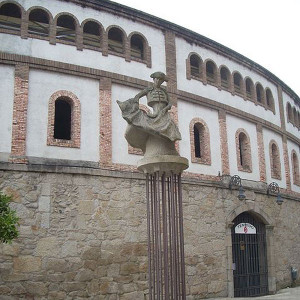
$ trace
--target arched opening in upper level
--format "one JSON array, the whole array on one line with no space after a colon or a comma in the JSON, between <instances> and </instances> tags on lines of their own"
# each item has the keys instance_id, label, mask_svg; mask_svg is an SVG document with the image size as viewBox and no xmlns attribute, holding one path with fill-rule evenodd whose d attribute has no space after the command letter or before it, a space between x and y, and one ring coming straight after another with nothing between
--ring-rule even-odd
<instances>
[{"instance_id":1,"label":"arched opening in upper level","mask_svg":"<svg viewBox=\"0 0 300 300\"><path fill-rule=\"evenodd\" d=\"M49 14L44 10L39 8L37 9L33 9L29 14L28 33L30 34L34 34L47 37L48 35L49 37L49 19L50 21Z\"/></svg>"},{"instance_id":2,"label":"arched opening in upper level","mask_svg":"<svg viewBox=\"0 0 300 300\"><path fill-rule=\"evenodd\" d=\"M287 122L294 124L293 123L293 114L291 105L288 101L286 108L287 106Z\"/></svg>"},{"instance_id":3,"label":"arched opening in upper level","mask_svg":"<svg viewBox=\"0 0 300 300\"><path fill-rule=\"evenodd\" d=\"M190 64L191 76L198 77L196 78L201 78L201 69L202 61L200 57L196 54L192 54L190 57Z\"/></svg>"},{"instance_id":4,"label":"arched opening in upper level","mask_svg":"<svg viewBox=\"0 0 300 300\"><path fill-rule=\"evenodd\" d=\"M143 60L145 59L145 43L144 39L141 35L137 34L133 34L131 37L130 42L131 58L135 58Z\"/></svg>"},{"instance_id":5,"label":"arched opening in upper level","mask_svg":"<svg viewBox=\"0 0 300 300\"><path fill-rule=\"evenodd\" d=\"M21 25L21 19L22 13L20 7L13 3L4 3L0 8L0 27L2 28L11 30L16 31L20 31Z\"/></svg>"},{"instance_id":6,"label":"arched opening in upper level","mask_svg":"<svg viewBox=\"0 0 300 300\"><path fill-rule=\"evenodd\" d=\"M268 87L266 90L266 102L267 108L273 111L275 110L274 101L274 99L271 91Z\"/></svg>"},{"instance_id":7,"label":"arched opening in upper level","mask_svg":"<svg viewBox=\"0 0 300 300\"><path fill-rule=\"evenodd\" d=\"M254 99L254 85L253 81L249 78L247 78L245 82L246 86L246 95L247 99L252 100Z\"/></svg>"},{"instance_id":8,"label":"arched opening in upper level","mask_svg":"<svg viewBox=\"0 0 300 300\"><path fill-rule=\"evenodd\" d=\"M280 154L279 149L277 144L273 139L270 143L269 148L270 154L270 158L271 176L272 178L280 180L281 178L281 169Z\"/></svg>"},{"instance_id":9,"label":"arched opening in upper level","mask_svg":"<svg viewBox=\"0 0 300 300\"><path fill-rule=\"evenodd\" d=\"M230 73L227 67L223 66L220 69L221 86L222 88L223 86L223 88L228 90L230 87Z\"/></svg>"},{"instance_id":10,"label":"arched opening in upper level","mask_svg":"<svg viewBox=\"0 0 300 300\"><path fill-rule=\"evenodd\" d=\"M209 60L209 61L206 62L206 79L208 83L212 84L216 84L217 80L216 76L217 74L217 70L216 66L214 62Z\"/></svg>"},{"instance_id":11,"label":"arched opening in upper level","mask_svg":"<svg viewBox=\"0 0 300 300\"><path fill-rule=\"evenodd\" d=\"M54 131L54 139L70 140L71 138L71 116L72 110L71 103L72 103L68 98L64 97L59 97L55 102L55 110Z\"/></svg>"},{"instance_id":12,"label":"arched opening in upper level","mask_svg":"<svg viewBox=\"0 0 300 300\"><path fill-rule=\"evenodd\" d=\"M258 103L263 105L264 103L264 90L261 84L259 82L256 86L256 98Z\"/></svg>"},{"instance_id":13,"label":"arched opening in upper level","mask_svg":"<svg viewBox=\"0 0 300 300\"><path fill-rule=\"evenodd\" d=\"M56 37L58 40L62 40L70 42L75 43L76 39L76 24L75 20L72 16L68 15L61 15L57 18L56 33Z\"/></svg>"},{"instance_id":14,"label":"arched opening in upper level","mask_svg":"<svg viewBox=\"0 0 300 300\"><path fill-rule=\"evenodd\" d=\"M243 129L239 129L236 133L236 143L237 157L238 169L239 171L252 172L252 167L251 148L250 139L247 132Z\"/></svg>"},{"instance_id":15,"label":"arched opening in upper level","mask_svg":"<svg viewBox=\"0 0 300 300\"><path fill-rule=\"evenodd\" d=\"M299 162L298 157L295 151L293 149L292 154L292 158L291 156L292 164L292 169L293 179L293 183L296 185L300 185L299 172Z\"/></svg>"},{"instance_id":16,"label":"arched opening in upper level","mask_svg":"<svg viewBox=\"0 0 300 300\"><path fill-rule=\"evenodd\" d=\"M93 21L90 20L90 21L85 22L83 28L83 44L85 45L99 48L101 45L101 31L100 26L97 22Z\"/></svg>"},{"instance_id":17,"label":"arched opening in upper level","mask_svg":"<svg viewBox=\"0 0 300 300\"><path fill-rule=\"evenodd\" d=\"M233 76L234 88L235 93L240 94L242 94L242 88L243 80L241 75L237 72L235 72Z\"/></svg>"},{"instance_id":18,"label":"arched opening in upper level","mask_svg":"<svg viewBox=\"0 0 300 300\"><path fill-rule=\"evenodd\" d=\"M113 27L109 29L108 34L108 49L111 51L118 53L124 53L124 37L123 33L120 29L116 27Z\"/></svg>"}]
</instances>

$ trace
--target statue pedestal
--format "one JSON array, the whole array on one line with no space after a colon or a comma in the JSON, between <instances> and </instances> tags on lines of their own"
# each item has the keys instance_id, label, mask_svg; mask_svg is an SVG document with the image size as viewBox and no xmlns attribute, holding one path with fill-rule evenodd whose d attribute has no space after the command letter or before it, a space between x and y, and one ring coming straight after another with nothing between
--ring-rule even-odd
<instances>
[{"instance_id":1,"label":"statue pedestal","mask_svg":"<svg viewBox=\"0 0 300 300\"><path fill-rule=\"evenodd\" d=\"M138 170L146 174L153 174L157 172L158 172L161 176L164 172L167 177L168 176L172 173L175 174L179 174L184 170L188 168L189 164L188 160L186 158L176 155L157 155L159 156L149 157L145 157L142 159L138 161L138 165L137 166Z\"/></svg>"},{"instance_id":2,"label":"statue pedestal","mask_svg":"<svg viewBox=\"0 0 300 300\"><path fill-rule=\"evenodd\" d=\"M182 193L181 180L181 172L188 168L188 159L176 155L159 155L155 156L145 157L138 162L138 169L146 174L147 214L148 254L149 290L149 300L186 300L185 274L184 249L183 220Z\"/></svg>"}]
</instances>

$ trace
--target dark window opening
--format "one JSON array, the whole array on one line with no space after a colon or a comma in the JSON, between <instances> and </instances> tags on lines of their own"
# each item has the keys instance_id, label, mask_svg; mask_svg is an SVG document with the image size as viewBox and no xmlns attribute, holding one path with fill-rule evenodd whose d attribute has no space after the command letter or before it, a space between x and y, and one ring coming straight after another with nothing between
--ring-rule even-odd
<instances>
[{"instance_id":1,"label":"dark window opening","mask_svg":"<svg viewBox=\"0 0 300 300\"><path fill-rule=\"evenodd\" d=\"M144 42L142 37L136 34L131 37L131 57L133 58L144 59Z\"/></svg>"},{"instance_id":2,"label":"dark window opening","mask_svg":"<svg viewBox=\"0 0 300 300\"><path fill-rule=\"evenodd\" d=\"M272 177L275 178L280 179L280 163L278 147L273 143L271 147L271 165Z\"/></svg>"},{"instance_id":3,"label":"dark window opening","mask_svg":"<svg viewBox=\"0 0 300 300\"><path fill-rule=\"evenodd\" d=\"M2 5L0 8L0 28L8 29L12 30L19 31L21 27L21 12L20 8L16 5L14 4L9 3Z\"/></svg>"},{"instance_id":4,"label":"dark window opening","mask_svg":"<svg viewBox=\"0 0 300 300\"><path fill-rule=\"evenodd\" d=\"M56 139L71 140L71 107L70 103L66 100L62 98L61 98L55 101L55 111L54 132L54 138Z\"/></svg>"},{"instance_id":5,"label":"dark window opening","mask_svg":"<svg viewBox=\"0 0 300 300\"><path fill-rule=\"evenodd\" d=\"M214 64L210 61L206 63L206 71L207 81L210 83L214 83L215 81L215 68Z\"/></svg>"},{"instance_id":6,"label":"dark window opening","mask_svg":"<svg viewBox=\"0 0 300 300\"><path fill-rule=\"evenodd\" d=\"M252 83L251 79L247 78L246 81L246 94L249 99L251 99L253 94L253 81Z\"/></svg>"},{"instance_id":7,"label":"dark window opening","mask_svg":"<svg viewBox=\"0 0 300 300\"><path fill-rule=\"evenodd\" d=\"M31 34L37 34L43 36L48 36L49 34L49 18L48 13L41 9L34 9L36 10L31 11L29 16L28 33Z\"/></svg>"},{"instance_id":8,"label":"dark window opening","mask_svg":"<svg viewBox=\"0 0 300 300\"><path fill-rule=\"evenodd\" d=\"M117 28L111 28L108 33L108 48L111 52L112 51L119 53L123 53L124 52L123 45L123 34L121 30Z\"/></svg>"},{"instance_id":9,"label":"dark window opening","mask_svg":"<svg viewBox=\"0 0 300 300\"><path fill-rule=\"evenodd\" d=\"M221 86L225 88L229 88L229 71L224 67L222 67L220 71L221 79Z\"/></svg>"},{"instance_id":10,"label":"dark window opening","mask_svg":"<svg viewBox=\"0 0 300 300\"><path fill-rule=\"evenodd\" d=\"M194 125L194 141L195 153L195 157L197 158L201 158L201 148L200 133L198 128L197 125Z\"/></svg>"},{"instance_id":11,"label":"dark window opening","mask_svg":"<svg viewBox=\"0 0 300 300\"><path fill-rule=\"evenodd\" d=\"M70 16L66 15L61 15L63 16L58 17L57 22L56 34L56 38L60 40L63 40L71 42L75 42L76 38L76 28L74 19Z\"/></svg>"},{"instance_id":12,"label":"dark window opening","mask_svg":"<svg viewBox=\"0 0 300 300\"><path fill-rule=\"evenodd\" d=\"M190 60L191 75L196 77L200 77L200 58L196 55L191 55Z\"/></svg>"},{"instance_id":13,"label":"dark window opening","mask_svg":"<svg viewBox=\"0 0 300 300\"><path fill-rule=\"evenodd\" d=\"M235 73L234 76L234 88L235 92L240 93L241 93L241 83L242 79L240 75L237 73Z\"/></svg>"},{"instance_id":14,"label":"dark window opening","mask_svg":"<svg viewBox=\"0 0 300 300\"><path fill-rule=\"evenodd\" d=\"M257 101L260 103L262 103L262 98L263 96L262 87L259 85L256 86L256 91Z\"/></svg>"},{"instance_id":15,"label":"dark window opening","mask_svg":"<svg viewBox=\"0 0 300 300\"><path fill-rule=\"evenodd\" d=\"M267 88L266 95L266 99L267 105L269 108L273 108L273 97L271 91L268 89Z\"/></svg>"},{"instance_id":16,"label":"dark window opening","mask_svg":"<svg viewBox=\"0 0 300 300\"><path fill-rule=\"evenodd\" d=\"M239 152L240 156L240 165L244 167L244 142L242 134L240 134L239 137L239 150L240 154Z\"/></svg>"},{"instance_id":17,"label":"dark window opening","mask_svg":"<svg viewBox=\"0 0 300 300\"><path fill-rule=\"evenodd\" d=\"M83 44L95 47L100 47L101 38L100 35L100 27L98 23L91 21L89 21L85 23L83 29Z\"/></svg>"}]
</instances>

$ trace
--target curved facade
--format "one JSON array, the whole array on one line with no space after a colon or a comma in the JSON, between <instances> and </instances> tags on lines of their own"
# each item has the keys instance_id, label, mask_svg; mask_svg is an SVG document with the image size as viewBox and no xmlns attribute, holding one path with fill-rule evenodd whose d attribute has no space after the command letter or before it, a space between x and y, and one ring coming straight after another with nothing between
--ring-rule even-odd
<instances>
[{"instance_id":1,"label":"curved facade","mask_svg":"<svg viewBox=\"0 0 300 300\"><path fill-rule=\"evenodd\" d=\"M0 187L3 192L13 195L13 205L20 217L20 237L10 245L0 245L3 274L0 284L1 294L17 299L30 295L38 299L147 299L147 284L146 207L144 175L138 173L135 167L142 153L128 145L124 137L126 125L115 100L127 100L150 84L150 74L158 70L166 73L169 79L166 88L173 104L172 115L182 135L182 140L177 144L180 155L189 159L190 167L183 175L184 213L187 293L191 299L222 296L263 295L292 284L291 267L300 268L300 182L299 178L300 140L300 99L287 85L263 67L218 43L173 24L124 6L108 1L63 1L21 0L17 1L0 1ZM251 223L257 229L256 234L239 234L237 225ZM230 185L233 174L240 177L246 198L238 197L238 187ZM252 268L247 274L238 274L242 260ZM277 184L280 190L273 192L268 188L271 183ZM276 203L278 191L283 199L282 206ZM146 99L141 99L141 108L147 110ZM248 276L248 283L243 282L242 276Z\"/></svg>"}]
</instances>

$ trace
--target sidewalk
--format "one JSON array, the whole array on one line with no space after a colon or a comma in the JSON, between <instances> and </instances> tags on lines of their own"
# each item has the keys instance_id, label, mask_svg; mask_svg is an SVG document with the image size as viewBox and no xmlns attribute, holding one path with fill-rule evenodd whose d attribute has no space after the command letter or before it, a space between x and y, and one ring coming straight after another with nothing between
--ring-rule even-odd
<instances>
[{"instance_id":1,"label":"sidewalk","mask_svg":"<svg viewBox=\"0 0 300 300\"><path fill-rule=\"evenodd\" d=\"M235 299L240 300L274 300L300 300L300 287L296 287L294 288L287 288L280 290L274 295L270 295L258 297L234 298L211 298L208 300L231 300Z\"/></svg>"}]
</instances>

